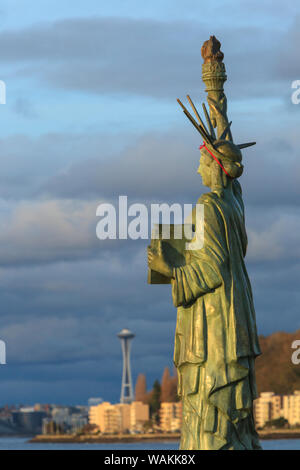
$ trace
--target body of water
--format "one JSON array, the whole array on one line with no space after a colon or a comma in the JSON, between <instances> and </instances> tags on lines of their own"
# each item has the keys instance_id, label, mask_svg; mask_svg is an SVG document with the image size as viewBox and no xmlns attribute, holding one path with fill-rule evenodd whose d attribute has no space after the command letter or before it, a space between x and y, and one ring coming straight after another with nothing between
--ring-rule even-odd
<instances>
[{"instance_id":1,"label":"body of water","mask_svg":"<svg viewBox=\"0 0 300 470\"><path fill-rule=\"evenodd\" d=\"M178 441L174 442L170 441L154 442L146 442L117 444L111 443L102 444L102 443L97 444L83 443L68 443L70 444L60 443L55 444L49 443L43 443L39 444L35 443L29 443L28 438L16 437L7 437L3 438L0 438L0 450L107 450L111 451L116 450L178 450L179 445ZM300 439L283 439L281 440L265 440L261 441L263 449L268 450L300 450Z\"/></svg>"}]
</instances>

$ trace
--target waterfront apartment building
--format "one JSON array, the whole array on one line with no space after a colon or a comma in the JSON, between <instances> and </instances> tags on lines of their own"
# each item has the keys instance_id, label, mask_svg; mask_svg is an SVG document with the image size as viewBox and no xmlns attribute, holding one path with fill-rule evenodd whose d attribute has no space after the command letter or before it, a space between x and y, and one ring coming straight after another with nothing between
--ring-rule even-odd
<instances>
[{"instance_id":1,"label":"waterfront apartment building","mask_svg":"<svg viewBox=\"0 0 300 470\"><path fill-rule=\"evenodd\" d=\"M289 395L283 396L282 412L282 416L288 421L290 425L294 426L298 424L299 426L300 424L300 391L295 391L293 395Z\"/></svg>"},{"instance_id":2,"label":"waterfront apartment building","mask_svg":"<svg viewBox=\"0 0 300 470\"><path fill-rule=\"evenodd\" d=\"M96 425L102 433L111 434L119 433L129 431L133 432L142 430L143 424L149 420L149 405L141 402L133 402L130 404L112 404L108 402L104 402L98 405L90 407L89 416L89 422Z\"/></svg>"},{"instance_id":3,"label":"waterfront apartment building","mask_svg":"<svg viewBox=\"0 0 300 470\"><path fill-rule=\"evenodd\" d=\"M267 422L271 420L276 419L280 417L281 403L281 397L278 395L276 395L272 392L265 392L260 394L259 398L256 399L254 403L254 414L257 428L262 428L265 424Z\"/></svg>"},{"instance_id":4,"label":"waterfront apartment building","mask_svg":"<svg viewBox=\"0 0 300 470\"><path fill-rule=\"evenodd\" d=\"M144 423L149 420L149 405L138 401L136 401L131 403L130 408L130 429L140 431L142 431Z\"/></svg>"},{"instance_id":5,"label":"waterfront apartment building","mask_svg":"<svg viewBox=\"0 0 300 470\"><path fill-rule=\"evenodd\" d=\"M254 403L254 413L256 425L260 429L269 421L277 419L281 417L285 418L291 426L300 425L300 391L296 391L291 395L277 395L272 392L265 392L260 394L259 398L256 399Z\"/></svg>"},{"instance_id":6,"label":"waterfront apartment building","mask_svg":"<svg viewBox=\"0 0 300 470\"><path fill-rule=\"evenodd\" d=\"M164 432L173 432L181 430L182 418L182 402L162 402L160 408L159 414L160 420L160 429Z\"/></svg>"},{"instance_id":7,"label":"waterfront apartment building","mask_svg":"<svg viewBox=\"0 0 300 470\"><path fill-rule=\"evenodd\" d=\"M120 422L120 414L118 409L114 407L115 406L108 402L104 402L96 406L91 406L89 412L89 423L97 425L102 433L113 434L119 432Z\"/></svg>"}]
</instances>

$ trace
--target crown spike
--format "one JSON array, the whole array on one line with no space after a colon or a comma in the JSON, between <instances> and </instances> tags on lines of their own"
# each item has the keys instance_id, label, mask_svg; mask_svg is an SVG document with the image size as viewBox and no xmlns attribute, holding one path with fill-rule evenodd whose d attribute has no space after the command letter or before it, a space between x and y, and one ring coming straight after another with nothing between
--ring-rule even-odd
<instances>
[{"instance_id":1,"label":"crown spike","mask_svg":"<svg viewBox=\"0 0 300 470\"><path fill-rule=\"evenodd\" d=\"M208 143L214 148L212 140L209 134L206 132L205 131L201 125L198 125L194 118L193 118L189 112L178 98L177 101L182 108L185 114L192 123L194 126L202 136L204 140Z\"/></svg>"},{"instance_id":2,"label":"crown spike","mask_svg":"<svg viewBox=\"0 0 300 470\"><path fill-rule=\"evenodd\" d=\"M187 97L187 98L198 120L200 125L204 130L207 135L210 135L208 130L207 129L198 112L192 100L188 94Z\"/></svg>"},{"instance_id":3,"label":"crown spike","mask_svg":"<svg viewBox=\"0 0 300 470\"><path fill-rule=\"evenodd\" d=\"M207 123L209 128L210 134L215 141L216 139L216 137L213 125L212 124L211 120L206 107L204 102L202 105L206 119Z\"/></svg>"},{"instance_id":4,"label":"crown spike","mask_svg":"<svg viewBox=\"0 0 300 470\"><path fill-rule=\"evenodd\" d=\"M252 146L256 144L256 142L248 142L250 143L237 144L237 148L238 146L240 150L241 149Z\"/></svg>"},{"instance_id":5,"label":"crown spike","mask_svg":"<svg viewBox=\"0 0 300 470\"><path fill-rule=\"evenodd\" d=\"M230 121L227 125L226 127L219 138L219 140L225 139L228 132L229 132L231 124L232 124L232 121Z\"/></svg>"}]
</instances>

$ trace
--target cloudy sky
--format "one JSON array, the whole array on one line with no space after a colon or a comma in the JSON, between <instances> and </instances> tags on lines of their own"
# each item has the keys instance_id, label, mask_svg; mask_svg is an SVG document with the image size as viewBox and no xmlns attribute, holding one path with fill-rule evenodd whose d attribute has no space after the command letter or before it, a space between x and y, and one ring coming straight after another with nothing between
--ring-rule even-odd
<instances>
[{"instance_id":1,"label":"cloudy sky","mask_svg":"<svg viewBox=\"0 0 300 470\"><path fill-rule=\"evenodd\" d=\"M204 189L196 172L199 158L199 138L178 107L175 99L189 93L198 105L206 98L201 78L201 45L212 33L221 40L228 77L225 89L235 142L256 140L258 145L244 151L245 172L240 181L243 186L249 239L247 264L254 291L259 334L269 334L277 330L294 331L299 328L300 228L300 183L299 130L300 105L291 104L292 82L300 79L300 6L293 0L278 1L261 0L200 2L196 0L153 0L149 2L130 0L88 0L75 2L70 0L2 0L0 8L0 79L5 81L7 89L6 105L0 105L0 336L7 344L7 365L0 365L1 404L45 402L86 404L88 397L99 396L111 401L119 400L122 362L120 345L116 333L125 326L136 332L132 352L133 377L146 372L149 388L167 365L171 366L176 313L171 301L170 286L147 286L146 252L147 240L129 241L101 241L96 238L96 208L100 202L116 202L119 195L127 195L130 202L195 203Z\"/></svg>"}]
</instances>

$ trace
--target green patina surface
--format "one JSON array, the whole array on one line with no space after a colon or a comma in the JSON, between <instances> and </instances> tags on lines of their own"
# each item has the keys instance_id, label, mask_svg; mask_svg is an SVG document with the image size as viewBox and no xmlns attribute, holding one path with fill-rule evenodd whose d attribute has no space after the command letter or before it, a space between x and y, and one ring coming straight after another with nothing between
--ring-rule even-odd
<instances>
[{"instance_id":1,"label":"green patina surface","mask_svg":"<svg viewBox=\"0 0 300 470\"><path fill-rule=\"evenodd\" d=\"M209 114L204 107L207 121L207 129L189 97L199 124L193 120L181 102L184 112L201 134L206 144L206 148L202 148L199 169L203 184L210 188L210 192L202 195L197 203L204 205L204 244L202 248L185 252L185 261L182 266L174 266L166 255L162 241L156 242L156 248L151 245L148 249L148 264L150 269L171 280L173 302L177 309L177 323L175 337L174 360L179 376L178 392L183 403L183 419L180 448L193 450L202 449L210 450L221 449L259 449L260 445L253 420L253 400L257 397L254 366L255 358L260 354L252 292L244 260L247 247L247 239L241 186L237 180L243 171L241 149L254 143L234 145L227 116L227 103L223 88L226 77L220 43L213 37L202 46L203 66L203 77L208 95ZM199 228L193 209L192 220L196 233ZM208 150L216 156L214 160Z\"/></svg>"}]
</instances>

